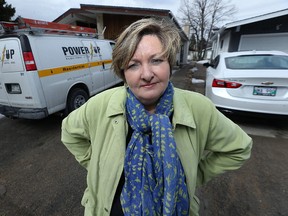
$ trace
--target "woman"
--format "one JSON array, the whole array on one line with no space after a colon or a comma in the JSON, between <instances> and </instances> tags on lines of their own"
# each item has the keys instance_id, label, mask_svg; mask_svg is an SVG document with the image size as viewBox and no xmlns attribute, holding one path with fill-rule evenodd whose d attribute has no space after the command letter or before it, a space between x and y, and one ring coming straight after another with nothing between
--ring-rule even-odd
<instances>
[{"instance_id":1,"label":"woman","mask_svg":"<svg viewBox=\"0 0 288 216\"><path fill-rule=\"evenodd\" d=\"M207 98L197 93L174 88L169 80L180 44L180 37L175 26L168 22L151 18L137 21L129 26L119 37L113 52L113 66L115 73L123 79L125 86L111 89L103 92L93 97L86 103L63 120L62 127L62 141L79 163L87 169L87 187L81 203L85 206L85 215L175 215L198 215L199 203L195 193L196 186L200 186L221 173L239 168L250 156L252 141L238 126L221 114Z\"/></svg>"}]
</instances>

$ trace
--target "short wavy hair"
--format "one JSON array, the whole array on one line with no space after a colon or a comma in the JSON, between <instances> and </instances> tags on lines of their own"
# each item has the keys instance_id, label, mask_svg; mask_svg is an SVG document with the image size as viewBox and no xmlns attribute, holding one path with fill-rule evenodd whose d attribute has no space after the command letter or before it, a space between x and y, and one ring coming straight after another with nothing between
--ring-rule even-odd
<instances>
[{"instance_id":1,"label":"short wavy hair","mask_svg":"<svg viewBox=\"0 0 288 216\"><path fill-rule=\"evenodd\" d=\"M139 43L143 36L148 35L153 35L157 36L162 44L163 50L163 55L168 61L171 69L176 63L176 56L180 49L181 38L178 30L171 20L167 20L156 18L145 18L137 21L133 23L124 30L117 39L115 46L113 50L112 59L112 67L114 70L115 74L125 81L124 70L133 56Z\"/></svg>"}]
</instances>

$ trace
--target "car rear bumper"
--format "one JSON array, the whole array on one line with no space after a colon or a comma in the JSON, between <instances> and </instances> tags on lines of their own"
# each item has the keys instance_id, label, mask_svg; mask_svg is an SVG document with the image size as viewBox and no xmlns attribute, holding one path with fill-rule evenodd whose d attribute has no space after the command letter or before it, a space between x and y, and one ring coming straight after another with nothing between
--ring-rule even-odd
<instances>
[{"instance_id":1,"label":"car rear bumper","mask_svg":"<svg viewBox=\"0 0 288 216\"><path fill-rule=\"evenodd\" d=\"M14 118L31 119L42 119L48 116L48 112L46 108L20 108L8 106L2 105L0 105L0 113L5 116L10 118Z\"/></svg>"},{"instance_id":2,"label":"car rear bumper","mask_svg":"<svg viewBox=\"0 0 288 216\"><path fill-rule=\"evenodd\" d=\"M233 110L238 111L252 112L259 113L269 114L284 115L288 115L288 100L265 100L261 99L257 100L252 99L238 98L233 97L230 95L225 91L221 91L221 93L217 94L206 95L212 100L212 101L215 105L217 107L222 110L233 111Z\"/></svg>"}]
</instances>

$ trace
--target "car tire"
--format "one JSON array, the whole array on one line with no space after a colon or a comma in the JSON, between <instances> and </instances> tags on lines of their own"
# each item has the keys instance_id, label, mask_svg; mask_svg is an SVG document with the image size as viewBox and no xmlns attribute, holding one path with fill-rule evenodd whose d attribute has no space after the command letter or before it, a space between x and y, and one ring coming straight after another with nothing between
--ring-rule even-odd
<instances>
[{"instance_id":1,"label":"car tire","mask_svg":"<svg viewBox=\"0 0 288 216\"><path fill-rule=\"evenodd\" d=\"M83 104L87 102L88 98L88 94L83 89L77 88L75 89L73 89L69 94L67 99L66 110L66 114L70 114L69 113L83 105Z\"/></svg>"}]
</instances>

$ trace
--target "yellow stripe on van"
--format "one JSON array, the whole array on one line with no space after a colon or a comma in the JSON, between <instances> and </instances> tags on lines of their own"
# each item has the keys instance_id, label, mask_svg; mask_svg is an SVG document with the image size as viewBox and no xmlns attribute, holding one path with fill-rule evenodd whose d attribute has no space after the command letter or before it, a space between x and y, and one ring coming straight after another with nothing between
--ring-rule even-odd
<instances>
[{"instance_id":1,"label":"yellow stripe on van","mask_svg":"<svg viewBox=\"0 0 288 216\"><path fill-rule=\"evenodd\" d=\"M108 64L112 63L112 60L106 60L102 61L104 64Z\"/></svg>"},{"instance_id":2,"label":"yellow stripe on van","mask_svg":"<svg viewBox=\"0 0 288 216\"><path fill-rule=\"evenodd\" d=\"M91 68L92 67L93 67L102 65L102 61L98 61L100 62L91 62L89 63Z\"/></svg>"},{"instance_id":3,"label":"yellow stripe on van","mask_svg":"<svg viewBox=\"0 0 288 216\"><path fill-rule=\"evenodd\" d=\"M112 63L112 60L102 60L104 61L94 62L90 62L90 67L93 67L98 66L104 64L108 64Z\"/></svg>"},{"instance_id":4,"label":"yellow stripe on van","mask_svg":"<svg viewBox=\"0 0 288 216\"><path fill-rule=\"evenodd\" d=\"M103 60L105 61L92 62L81 64L72 65L60 67L47 69L43 70L40 70L39 69L38 74L40 78L43 77L60 74L64 73L71 72L79 70L86 69L90 67L94 67L99 66L103 64L107 64L112 63L112 60Z\"/></svg>"}]
</instances>

